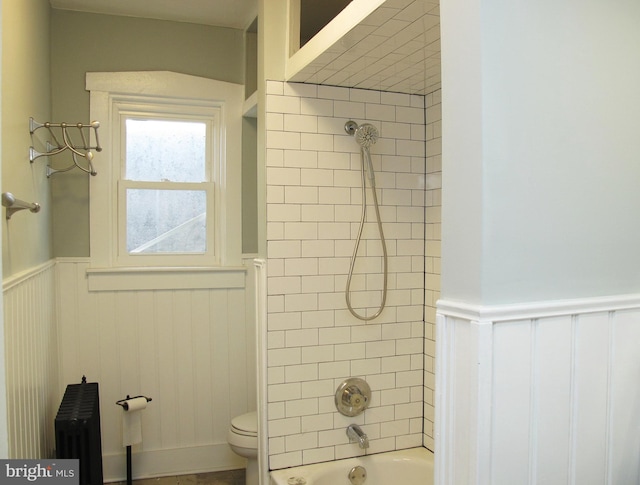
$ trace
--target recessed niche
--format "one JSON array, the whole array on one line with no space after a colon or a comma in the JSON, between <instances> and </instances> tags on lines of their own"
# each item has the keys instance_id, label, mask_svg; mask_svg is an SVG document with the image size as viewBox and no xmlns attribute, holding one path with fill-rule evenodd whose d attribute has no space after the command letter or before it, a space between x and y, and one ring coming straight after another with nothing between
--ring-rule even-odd
<instances>
[{"instance_id":1,"label":"recessed niche","mask_svg":"<svg viewBox=\"0 0 640 485\"><path fill-rule=\"evenodd\" d=\"M290 7L291 17L290 25L292 26L291 33L291 42L290 55L294 54L297 50L303 46L321 30L347 6L351 3L352 0L290 0Z\"/></svg>"}]
</instances>

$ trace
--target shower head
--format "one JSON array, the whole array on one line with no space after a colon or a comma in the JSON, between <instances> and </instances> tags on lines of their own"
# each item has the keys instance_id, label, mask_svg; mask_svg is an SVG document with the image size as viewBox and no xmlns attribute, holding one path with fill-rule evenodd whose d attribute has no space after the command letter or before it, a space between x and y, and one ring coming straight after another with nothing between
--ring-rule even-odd
<instances>
[{"instance_id":1,"label":"shower head","mask_svg":"<svg viewBox=\"0 0 640 485\"><path fill-rule=\"evenodd\" d=\"M368 123L364 123L357 128L355 132L355 138L359 145L363 148L368 148L376 143L378 138L378 131L376 127Z\"/></svg>"}]
</instances>

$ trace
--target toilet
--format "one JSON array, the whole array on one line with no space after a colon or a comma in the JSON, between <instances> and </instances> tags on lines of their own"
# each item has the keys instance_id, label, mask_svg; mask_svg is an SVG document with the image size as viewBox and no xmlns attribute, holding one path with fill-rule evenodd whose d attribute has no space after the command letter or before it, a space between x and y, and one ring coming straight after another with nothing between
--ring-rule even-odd
<instances>
[{"instance_id":1,"label":"toilet","mask_svg":"<svg viewBox=\"0 0 640 485\"><path fill-rule=\"evenodd\" d=\"M227 438L228 443L233 451L237 454L247 459L246 476L246 485L259 485L258 456L257 451L258 447L257 426L257 414L255 411L237 416L231 420L231 425L228 431Z\"/></svg>"}]
</instances>

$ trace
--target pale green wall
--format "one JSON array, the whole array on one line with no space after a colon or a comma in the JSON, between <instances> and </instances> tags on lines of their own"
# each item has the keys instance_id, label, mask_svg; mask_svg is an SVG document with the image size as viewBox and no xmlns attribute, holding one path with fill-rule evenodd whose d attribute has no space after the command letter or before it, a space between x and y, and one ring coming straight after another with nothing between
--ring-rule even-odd
<instances>
[{"instance_id":1,"label":"pale green wall","mask_svg":"<svg viewBox=\"0 0 640 485\"><path fill-rule=\"evenodd\" d=\"M85 90L85 72L117 71L165 70L242 84L244 73L244 43L242 30L175 22L53 10L51 51L52 67L52 116L56 121L79 122L89 121L89 95ZM77 171L52 177L51 184L54 203L53 222L53 249L55 256L89 256L89 225L88 176ZM95 169L100 177L100 166Z\"/></svg>"},{"instance_id":2,"label":"pale green wall","mask_svg":"<svg viewBox=\"0 0 640 485\"><path fill-rule=\"evenodd\" d=\"M443 82L443 184L442 299L489 305L638 293L640 289L640 223L640 192L637 185L640 178L638 122L640 118L640 58L636 49L640 44L640 2L603 3L597 0L567 0L559 10L555 1L518 2L453 0L442 3L441 16Z\"/></svg>"},{"instance_id":3,"label":"pale green wall","mask_svg":"<svg viewBox=\"0 0 640 485\"><path fill-rule=\"evenodd\" d=\"M50 220L51 206L50 185L45 176L44 164L40 161L30 164L28 156L29 147L32 143L29 131L29 116L41 120L48 120L51 114L49 44L50 12L48 0L2 0L2 153L2 192L12 192L15 197L30 202L39 202L43 208L36 214L22 210L5 223L5 210L2 210L3 229L2 234L3 276L7 277L46 262L51 258L51 229ZM33 141L36 146L42 137L37 131Z\"/></svg>"},{"instance_id":4,"label":"pale green wall","mask_svg":"<svg viewBox=\"0 0 640 485\"><path fill-rule=\"evenodd\" d=\"M257 72L257 40L258 35L257 32L252 32L248 31L245 38L246 48L245 71L245 98L251 96L257 89L257 81L258 77Z\"/></svg>"}]
</instances>

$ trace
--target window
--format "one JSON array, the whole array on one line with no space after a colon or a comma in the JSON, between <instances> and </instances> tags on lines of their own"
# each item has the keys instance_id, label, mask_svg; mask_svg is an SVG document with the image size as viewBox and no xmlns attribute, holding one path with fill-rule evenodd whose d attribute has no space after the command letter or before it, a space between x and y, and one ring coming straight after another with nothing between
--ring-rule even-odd
<instances>
[{"instance_id":1,"label":"window","mask_svg":"<svg viewBox=\"0 0 640 485\"><path fill-rule=\"evenodd\" d=\"M99 133L103 149L93 157L98 174L90 179L91 222L91 259L93 268L212 268L240 264L241 228L240 194L242 86L168 72L145 73L87 73L87 87L91 93L91 118L101 122Z\"/></svg>"},{"instance_id":2,"label":"window","mask_svg":"<svg viewBox=\"0 0 640 485\"><path fill-rule=\"evenodd\" d=\"M121 199L126 207L123 230L127 254L202 254L212 249L211 238L207 236L207 201L213 198L208 160L210 151L209 123L202 121L126 117L124 121L125 151L122 186L124 193Z\"/></svg>"},{"instance_id":3,"label":"window","mask_svg":"<svg viewBox=\"0 0 640 485\"><path fill-rule=\"evenodd\" d=\"M158 101L130 104L126 99L114 102L119 124L112 147L122 155L118 185L118 231L117 262L131 266L216 264L218 260L215 225L215 186L221 175L219 150L221 126L219 122L219 108L182 105L178 109Z\"/></svg>"}]
</instances>

